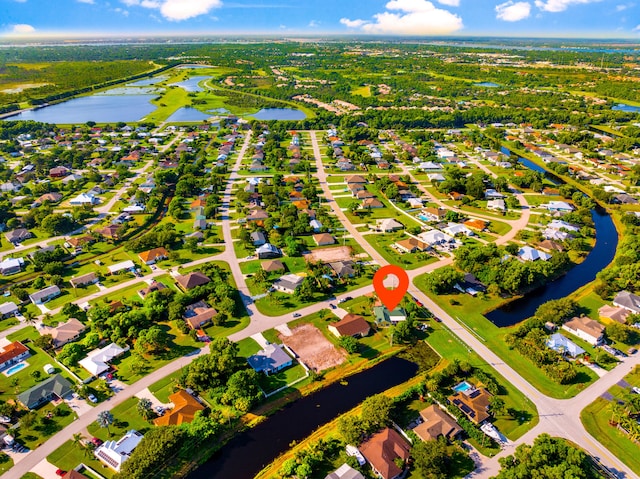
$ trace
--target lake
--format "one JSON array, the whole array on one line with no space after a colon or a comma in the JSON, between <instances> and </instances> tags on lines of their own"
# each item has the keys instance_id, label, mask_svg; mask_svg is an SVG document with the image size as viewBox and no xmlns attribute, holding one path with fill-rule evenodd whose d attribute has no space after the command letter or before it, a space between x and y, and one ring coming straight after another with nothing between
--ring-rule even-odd
<instances>
[{"instance_id":1,"label":"lake","mask_svg":"<svg viewBox=\"0 0 640 479\"><path fill-rule=\"evenodd\" d=\"M156 106L150 103L156 95L146 94L130 94L126 95L95 95L75 98L64 102L33 110L29 110L2 119L6 121L25 120L31 120L48 123L69 124L76 124L91 121L102 123L133 122L140 120L155 110Z\"/></svg>"},{"instance_id":2,"label":"lake","mask_svg":"<svg viewBox=\"0 0 640 479\"><path fill-rule=\"evenodd\" d=\"M268 121L269 120L302 120L306 118L306 114L300 110L295 109L281 108L265 108L267 109L262 109L256 113L251 115L255 119Z\"/></svg>"},{"instance_id":3,"label":"lake","mask_svg":"<svg viewBox=\"0 0 640 479\"><path fill-rule=\"evenodd\" d=\"M170 84L170 86L178 86L184 89L189 92L199 92L204 91L204 88L198 85L199 82L211 78L208 76L195 76L183 81Z\"/></svg>"},{"instance_id":4,"label":"lake","mask_svg":"<svg viewBox=\"0 0 640 479\"><path fill-rule=\"evenodd\" d=\"M640 112L640 107L636 106L634 106L622 103L618 103L620 104L615 105L611 108L612 110L628 112Z\"/></svg>"},{"instance_id":5,"label":"lake","mask_svg":"<svg viewBox=\"0 0 640 479\"><path fill-rule=\"evenodd\" d=\"M575 266L564 275L557 279L527 294L522 298L512 301L504 306L485 315L490 321L500 327L511 326L534 315L536 309L542 304L550 300L559 299L567 296L596 278L596 274L603 269L613 260L618 242L618 235L614 224L610 216L600 209L592 210L592 215L596 231L596 242L594 247L583 262Z\"/></svg>"},{"instance_id":6,"label":"lake","mask_svg":"<svg viewBox=\"0 0 640 479\"><path fill-rule=\"evenodd\" d=\"M537 172L543 173L548 180L557 185L562 184L562 180L560 178L546 170L532 161L522 157L518 157L518 162L527 168ZM509 149L505 147L501 147L500 151L506 155L509 156L511 153Z\"/></svg>"},{"instance_id":7,"label":"lake","mask_svg":"<svg viewBox=\"0 0 640 479\"><path fill-rule=\"evenodd\" d=\"M163 81L167 79L169 77L164 76L160 76L158 77L154 77L140 80L136 81L133 83L128 83L127 86L147 86L154 85Z\"/></svg>"},{"instance_id":8,"label":"lake","mask_svg":"<svg viewBox=\"0 0 640 479\"><path fill-rule=\"evenodd\" d=\"M200 111L194 108L190 107L181 107L172 114L166 121L167 123L174 122L197 122L208 119L211 115Z\"/></svg>"},{"instance_id":9,"label":"lake","mask_svg":"<svg viewBox=\"0 0 640 479\"><path fill-rule=\"evenodd\" d=\"M497 88L501 86L501 85L491 82L482 82L478 83L475 83L472 85L480 87Z\"/></svg>"},{"instance_id":10,"label":"lake","mask_svg":"<svg viewBox=\"0 0 640 479\"><path fill-rule=\"evenodd\" d=\"M347 385L336 383L311 395L300 399L288 405L257 426L237 435L216 454L203 465L188 476L189 479L230 478L237 479L250 479L280 454L288 450L292 441L299 441L310 435L315 429L354 407L367 398L408 380L417 373L417 366L405 360L393 357L369 369L346 379Z\"/></svg>"}]
</instances>

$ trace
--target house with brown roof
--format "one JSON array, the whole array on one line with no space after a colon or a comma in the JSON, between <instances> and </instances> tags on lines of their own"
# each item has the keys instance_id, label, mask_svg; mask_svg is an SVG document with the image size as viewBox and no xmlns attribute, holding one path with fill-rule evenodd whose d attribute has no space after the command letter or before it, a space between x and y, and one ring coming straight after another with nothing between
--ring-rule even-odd
<instances>
[{"instance_id":1,"label":"house with brown roof","mask_svg":"<svg viewBox=\"0 0 640 479\"><path fill-rule=\"evenodd\" d=\"M599 323L585 316L580 317L575 317L563 324L562 328L593 345L600 344L604 338L605 327Z\"/></svg>"},{"instance_id":2,"label":"house with brown roof","mask_svg":"<svg viewBox=\"0 0 640 479\"><path fill-rule=\"evenodd\" d=\"M138 290L138 295L144 300L147 296L150 293L167 289L166 285L160 282L154 280L151 284L145 288L140 290Z\"/></svg>"},{"instance_id":3,"label":"house with brown roof","mask_svg":"<svg viewBox=\"0 0 640 479\"><path fill-rule=\"evenodd\" d=\"M430 207L426 207L422 209L421 214L428 218L429 221L440 221L445 217L448 210L441 208Z\"/></svg>"},{"instance_id":4,"label":"house with brown roof","mask_svg":"<svg viewBox=\"0 0 640 479\"><path fill-rule=\"evenodd\" d=\"M285 265L279 260L268 260L263 262L262 262L261 266L264 271L269 272L273 272L285 270Z\"/></svg>"},{"instance_id":5,"label":"house with brown roof","mask_svg":"<svg viewBox=\"0 0 640 479\"><path fill-rule=\"evenodd\" d=\"M350 175L345 177L345 180L347 184L365 184L368 182L367 181L363 176L359 175Z\"/></svg>"},{"instance_id":6,"label":"house with brown roof","mask_svg":"<svg viewBox=\"0 0 640 479\"><path fill-rule=\"evenodd\" d=\"M217 311L209 306L205 301L201 300L187 306L184 313L183 318L187 324L192 329L198 329L211 322L213 318L217 315Z\"/></svg>"},{"instance_id":7,"label":"house with brown roof","mask_svg":"<svg viewBox=\"0 0 640 479\"><path fill-rule=\"evenodd\" d=\"M267 219L269 217L268 213L260 208L255 208L257 209L252 209L247 217L247 221L259 221Z\"/></svg>"},{"instance_id":8,"label":"house with brown roof","mask_svg":"<svg viewBox=\"0 0 640 479\"><path fill-rule=\"evenodd\" d=\"M434 404L419 412L423 422L413 429L414 433L424 441L435 440L442 436L449 440L454 440L463 430L457 423L455 419L445 412L438 406Z\"/></svg>"},{"instance_id":9,"label":"house with brown roof","mask_svg":"<svg viewBox=\"0 0 640 479\"><path fill-rule=\"evenodd\" d=\"M376 198L368 198L364 200L363 201L361 207L363 209L377 209L382 208L385 206L384 205L381 201Z\"/></svg>"},{"instance_id":10,"label":"house with brown roof","mask_svg":"<svg viewBox=\"0 0 640 479\"><path fill-rule=\"evenodd\" d=\"M120 237L119 236L120 225L116 225L112 224L113 225L109 225L104 228L96 230L96 232L107 238L110 238L116 240Z\"/></svg>"},{"instance_id":11,"label":"house with brown roof","mask_svg":"<svg viewBox=\"0 0 640 479\"><path fill-rule=\"evenodd\" d=\"M95 272L92 272L73 278L70 281L71 286L75 288L78 287L82 287L87 285L94 284L99 280L98 276Z\"/></svg>"},{"instance_id":12,"label":"house with brown roof","mask_svg":"<svg viewBox=\"0 0 640 479\"><path fill-rule=\"evenodd\" d=\"M88 235L73 237L68 238L65 242L65 246L73 248L78 252L82 252L82 247L88 244L95 243L95 238Z\"/></svg>"},{"instance_id":13,"label":"house with brown roof","mask_svg":"<svg viewBox=\"0 0 640 479\"><path fill-rule=\"evenodd\" d=\"M63 197L63 195L57 192L50 192L42 195L34 202L34 205L37 206L42 204L45 202L56 203L60 201Z\"/></svg>"},{"instance_id":14,"label":"house with brown roof","mask_svg":"<svg viewBox=\"0 0 640 479\"><path fill-rule=\"evenodd\" d=\"M404 438L397 432L393 429L387 428L370 437L368 440L361 444L359 448L362 454L370 464L375 474L383 479L396 479L401 477L404 472L404 468L399 467L396 463L399 458L404 464L410 458L410 446Z\"/></svg>"},{"instance_id":15,"label":"house with brown roof","mask_svg":"<svg viewBox=\"0 0 640 479\"><path fill-rule=\"evenodd\" d=\"M75 470L71 470L62 476L62 479L89 479L88 477L81 473Z\"/></svg>"},{"instance_id":16,"label":"house with brown roof","mask_svg":"<svg viewBox=\"0 0 640 479\"><path fill-rule=\"evenodd\" d=\"M338 338L345 336L359 337L363 337L368 335L370 331L370 327L367 321L362 316L350 313L343 317L340 321L333 323L328 326L328 330L334 334Z\"/></svg>"},{"instance_id":17,"label":"house with brown roof","mask_svg":"<svg viewBox=\"0 0 640 479\"><path fill-rule=\"evenodd\" d=\"M466 227L481 231L485 229L487 226L488 222L484 220L478 219L469 219L463 223Z\"/></svg>"},{"instance_id":18,"label":"house with brown roof","mask_svg":"<svg viewBox=\"0 0 640 479\"><path fill-rule=\"evenodd\" d=\"M315 242L318 246L322 246L331 245L335 244L336 242L335 238L330 234L328 233L321 233L313 235L313 238Z\"/></svg>"},{"instance_id":19,"label":"house with brown roof","mask_svg":"<svg viewBox=\"0 0 640 479\"><path fill-rule=\"evenodd\" d=\"M138 256L143 263L148 265L153 264L160 260L166 259L170 253L163 247L159 247L147 251L141 252Z\"/></svg>"},{"instance_id":20,"label":"house with brown roof","mask_svg":"<svg viewBox=\"0 0 640 479\"><path fill-rule=\"evenodd\" d=\"M395 243L396 248L403 252L408 253L414 253L418 251L422 252L427 250L430 246L428 244L415 238L410 237L406 239L399 241Z\"/></svg>"},{"instance_id":21,"label":"house with brown roof","mask_svg":"<svg viewBox=\"0 0 640 479\"><path fill-rule=\"evenodd\" d=\"M479 425L490 417L489 409L491 394L483 387L478 388L469 384L465 390L456 391L456 393L448 398L451 404L455 406L466 415L468 419Z\"/></svg>"},{"instance_id":22,"label":"house with brown roof","mask_svg":"<svg viewBox=\"0 0 640 479\"><path fill-rule=\"evenodd\" d=\"M180 390L169 396L169 401L174 405L173 409L153 421L156 426L167 426L174 425L178 426L184 423L189 423L193 421L197 412L205 410L205 407L190 394L184 390Z\"/></svg>"},{"instance_id":23,"label":"house with brown roof","mask_svg":"<svg viewBox=\"0 0 640 479\"><path fill-rule=\"evenodd\" d=\"M207 276L200 272L192 272L185 275L180 275L176 277L176 281L183 290L187 291L196 287L209 283L211 280Z\"/></svg>"},{"instance_id":24,"label":"house with brown roof","mask_svg":"<svg viewBox=\"0 0 640 479\"><path fill-rule=\"evenodd\" d=\"M631 313L627 309L620 307L616 306L604 305L598 311L599 317L610 321L619 323L624 324L627 318Z\"/></svg>"},{"instance_id":25,"label":"house with brown roof","mask_svg":"<svg viewBox=\"0 0 640 479\"><path fill-rule=\"evenodd\" d=\"M77 339L86 328L77 318L70 318L67 322L59 324L55 327L44 326L39 330L41 337L48 334L52 336L54 348L57 349L68 343Z\"/></svg>"}]
</instances>

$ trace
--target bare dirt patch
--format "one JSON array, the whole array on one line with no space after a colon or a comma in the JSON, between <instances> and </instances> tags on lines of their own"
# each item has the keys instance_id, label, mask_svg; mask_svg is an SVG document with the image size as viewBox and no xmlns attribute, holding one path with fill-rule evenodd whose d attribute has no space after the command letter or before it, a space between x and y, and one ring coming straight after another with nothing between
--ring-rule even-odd
<instances>
[{"instance_id":1,"label":"bare dirt patch","mask_svg":"<svg viewBox=\"0 0 640 479\"><path fill-rule=\"evenodd\" d=\"M321 371L341 364L346 358L346 354L342 351L338 350L330 341L325 338L321 331L311 324L304 324L293 329L291 336L280 335L280 339L299 356L301 361L305 363L308 367L316 371Z\"/></svg>"},{"instance_id":2,"label":"bare dirt patch","mask_svg":"<svg viewBox=\"0 0 640 479\"><path fill-rule=\"evenodd\" d=\"M317 249L303 256L307 262L320 263L328 263L342 261L346 261L351 259L351 247L347 246L340 246L340 247Z\"/></svg>"}]
</instances>

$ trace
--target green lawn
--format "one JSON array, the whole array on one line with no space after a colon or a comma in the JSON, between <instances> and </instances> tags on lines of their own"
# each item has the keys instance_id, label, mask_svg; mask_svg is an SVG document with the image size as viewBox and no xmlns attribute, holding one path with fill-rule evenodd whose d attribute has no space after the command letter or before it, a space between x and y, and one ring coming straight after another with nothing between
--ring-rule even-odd
<instances>
[{"instance_id":1,"label":"green lawn","mask_svg":"<svg viewBox=\"0 0 640 479\"><path fill-rule=\"evenodd\" d=\"M63 429L74 421L77 416L64 402L55 407L51 402L44 406L35 410L40 419L37 424L28 428L22 427L17 430L16 438L30 449L35 449L45 442L50 437ZM52 416L49 420L45 417L51 412Z\"/></svg>"},{"instance_id":2,"label":"green lawn","mask_svg":"<svg viewBox=\"0 0 640 479\"><path fill-rule=\"evenodd\" d=\"M159 401L165 403L169 403L169 397L174 391L174 387L175 381L182 374L182 370L179 370L167 376L150 386L149 389Z\"/></svg>"},{"instance_id":3,"label":"green lawn","mask_svg":"<svg viewBox=\"0 0 640 479\"><path fill-rule=\"evenodd\" d=\"M239 352L238 354L240 357L247 358L255 354L262 349L260 345L252 338L245 338L237 343L239 348Z\"/></svg>"},{"instance_id":4,"label":"green lawn","mask_svg":"<svg viewBox=\"0 0 640 479\"><path fill-rule=\"evenodd\" d=\"M370 234L363 236L376 250L379 253L390 263L401 267L408 270L415 269L438 260L428 253L401 253L390 247L397 241L410 238L400 231L396 233L390 233Z\"/></svg>"},{"instance_id":5,"label":"green lawn","mask_svg":"<svg viewBox=\"0 0 640 479\"><path fill-rule=\"evenodd\" d=\"M554 382L545 375L543 371L526 358L516 351L509 348L504 341L504 336L509 333L511 328L499 328L484 317L483 313L495 309L504 300L494 297L472 297L465 294L443 295L437 296L429 292L425 286L425 274L414 279L414 284L421 290L427 294L454 318L458 318L466 328L471 330L486 341L486 345L518 371L528 381L543 393L555 398L566 398L573 397L598 378L594 372L583 366L579 366L579 372L577 381L570 385L562 385Z\"/></svg>"},{"instance_id":6,"label":"green lawn","mask_svg":"<svg viewBox=\"0 0 640 479\"><path fill-rule=\"evenodd\" d=\"M90 434L103 440L114 439L118 439L124 435L129 430L134 429L144 434L145 432L154 427L152 423L143 419L137 411L138 397L133 397L126 400L111 410L114 417L114 423L109 427L110 435L106 428L102 428L95 422L91 423L87 428Z\"/></svg>"},{"instance_id":7,"label":"green lawn","mask_svg":"<svg viewBox=\"0 0 640 479\"><path fill-rule=\"evenodd\" d=\"M269 393L276 390L304 377L307 373L303 366L295 362L294 365L280 372L268 376L263 374L260 378L260 385L264 392L268 394Z\"/></svg>"},{"instance_id":8,"label":"green lawn","mask_svg":"<svg viewBox=\"0 0 640 479\"><path fill-rule=\"evenodd\" d=\"M61 469L68 471L73 469L81 463L83 463L95 470L108 479L114 476L115 472L99 461L89 452L79 445L74 445L73 441L69 440L47 457L48 462Z\"/></svg>"}]
</instances>

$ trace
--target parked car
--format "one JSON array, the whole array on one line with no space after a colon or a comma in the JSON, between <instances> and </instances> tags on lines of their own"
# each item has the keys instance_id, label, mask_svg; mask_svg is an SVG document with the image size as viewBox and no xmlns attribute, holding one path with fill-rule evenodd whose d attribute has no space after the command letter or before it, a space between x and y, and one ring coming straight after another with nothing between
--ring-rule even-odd
<instances>
[{"instance_id":1,"label":"parked car","mask_svg":"<svg viewBox=\"0 0 640 479\"><path fill-rule=\"evenodd\" d=\"M56 471L56 475L60 476L60 477L64 476L67 472L66 470L58 469Z\"/></svg>"},{"instance_id":2,"label":"parked car","mask_svg":"<svg viewBox=\"0 0 640 479\"><path fill-rule=\"evenodd\" d=\"M442 322L443 321L439 318L435 316L433 317L434 321L438 322Z\"/></svg>"},{"instance_id":3,"label":"parked car","mask_svg":"<svg viewBox=\"0 0 640 479\"><path fill-rule=\"evenodd\" d=\"M335 304L331 303L329 305L331 309L337 309L337 306Z\"/></svg>"},{"instance_id":4,"label":"parked car","mask_svg":"<svg viewBox=\"0 0 640 479\"><path fill-rule=\"evenodd\" d=\"M91 443L95 445L96 447L100 446L103 442L102 440L96 437L94 437L91 439Z\"/></svg>"},{"instance_id":5,"label":"parked car","mask_svg":"<svg viewBox=\"0 0 640 479\"><path fill-rule=\"evenodd\" d=\"M293 318L297 318L302 316L301 315L300 313L293 313Z\"/></svg>"},{"instance_id":6,"label":"parked car","mask_svg":"<svg viewBox=\"0 0 640 479\"><path fill-rule=\"evenodd\" d=\"M155 408L156 412L160 415L163 415L165 411L165 408L162 406L158 406Z\"/></svg>"},{"instance_id":7,"label":"parked car","mask_svg":"<svg viewBox=\"0 0 640 479\"><path fill-rule=\"evenodd\" d=\"M90 393L87 397L87 399L93 403L97 403L98 401L98 400L95 395L91 394Z\"/></svg>"}]
</instances>

